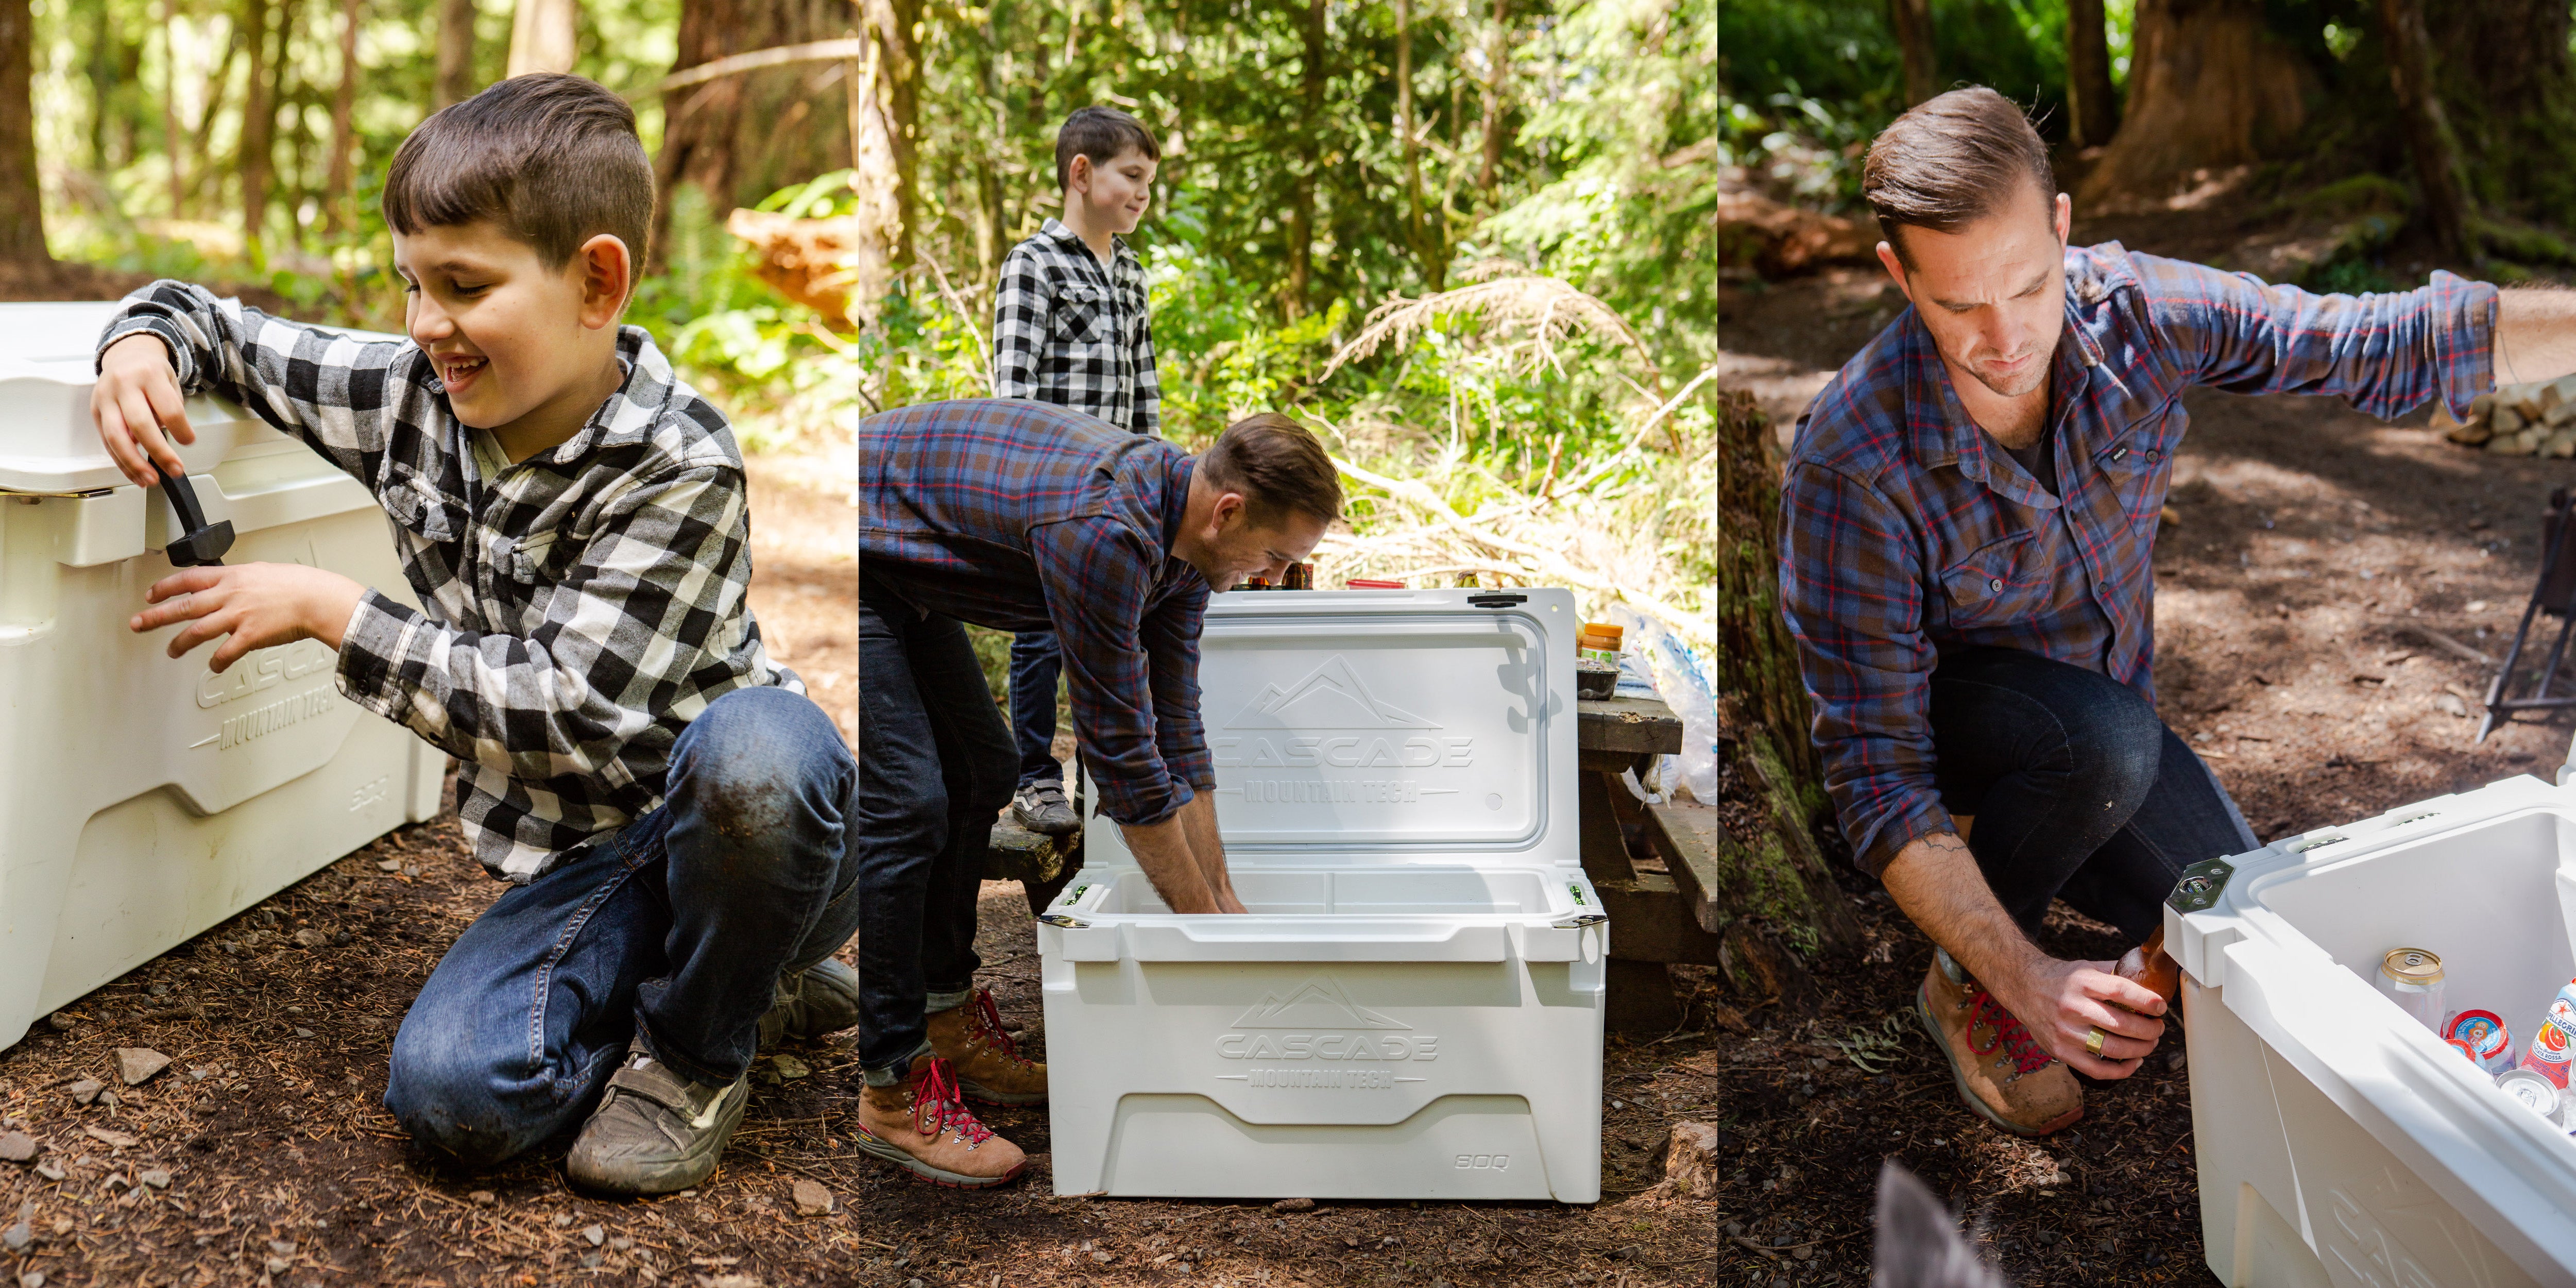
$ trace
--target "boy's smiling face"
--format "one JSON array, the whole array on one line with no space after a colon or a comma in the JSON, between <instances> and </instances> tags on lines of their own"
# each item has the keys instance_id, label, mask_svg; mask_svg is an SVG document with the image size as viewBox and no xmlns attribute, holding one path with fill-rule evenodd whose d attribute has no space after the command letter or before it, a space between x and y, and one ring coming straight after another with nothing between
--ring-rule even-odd
<instances>
[{"instance_id":1,"label":"boy's smiling face","mask_svg":"<svg viewBox=\"0 0 2576 1288\"><path fill-rule=\"evenodd\" d=\"M1148 207L1158 162L1131 146L1107 162L1095 162L1088 156L1078 156L1069 168L1069 199L1083 203L1094 226L1122 236L1134 232Z\"/></svg>"},{"instance_id":2,"label":"boy's smiling face","mask_svg":"<svg viewBox=\"0 0 2576 1288\"><path fill-rule=\"evenodd\" d=\"M431 358L455 414L465 425L493 431L514 461L569 439L623 380L615 358L616 323L628 291L628 255L622 240L606 233L592 237L559 269L549 268L536 248L486 219L465 225L428 226L413 234L393 233L395 269L406 283L406 326L411 338Z\"/></svg>"}]
</instances>

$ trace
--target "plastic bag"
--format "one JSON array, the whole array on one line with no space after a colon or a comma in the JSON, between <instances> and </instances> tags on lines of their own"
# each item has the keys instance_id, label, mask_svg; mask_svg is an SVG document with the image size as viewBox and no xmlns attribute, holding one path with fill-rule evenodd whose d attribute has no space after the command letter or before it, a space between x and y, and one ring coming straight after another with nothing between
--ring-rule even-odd
<instances>
[{"instance_id":1,"label":"plastic bag","mask_svg":"<svg viewBox=\"0 0 2576 1288\"><path fill-rule=\"evenodd\" d=\"M1698 656L1674 631L1623 603L1606 605L1595 620L1623 627L1622 676L1618 694L1628 695L1632 657L1636 668L1651 676L1655 693L1682 719L1685 745L1680 756L1659 756L1652 779L1668 796L1676 785L1698 803L1714 804L1717 794L1717 719L1711 662Z\"/></svg>"}]
</instances>

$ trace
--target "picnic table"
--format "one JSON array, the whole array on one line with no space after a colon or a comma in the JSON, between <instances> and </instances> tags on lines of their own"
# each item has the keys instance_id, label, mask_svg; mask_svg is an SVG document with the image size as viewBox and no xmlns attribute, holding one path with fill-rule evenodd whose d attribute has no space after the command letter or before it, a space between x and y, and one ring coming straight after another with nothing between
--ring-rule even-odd
<instances>
[{"instance_id":1,"label":"picnic table","mask_svg":"<svg viewBox=\"0 0 2576 1288\"><path fill-rule=\"evenodd\" d=\"M1662 700L1624 697L1578 701L1580 859L1611 919L1606 1023L1613 1032L1665 1034L1677 1030L1685 1016L1667 967L1674 963L1718 965L1717 822L1713 806L1641 802L1619 779L1623 771L1646 766L1654 755L1679 753L1684 743L1682 722ZM1051 902L1081 867L1081 833L1053 838L1021 829L1005 811L992 828L984 878L1022 882L1033 916ZM1075 788L1077 814L1083 807L1078 776L1068 775Z\"/></svg>"}]
</instances>

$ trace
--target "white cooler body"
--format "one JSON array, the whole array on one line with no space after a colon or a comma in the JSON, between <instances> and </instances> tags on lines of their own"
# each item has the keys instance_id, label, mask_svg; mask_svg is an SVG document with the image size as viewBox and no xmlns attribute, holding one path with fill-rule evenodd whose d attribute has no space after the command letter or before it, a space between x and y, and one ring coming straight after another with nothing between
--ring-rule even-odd
<instances>
[{"instance_id":1,"label":"white cooler body","mask_svg":"<svg viewBox=\"0 0 2576 1288\"><path fill-rule=\"evenodd\" d=\"M1553 588L1493 592L1464 590L1241 592L1213 596L1201 642L1202 713L1217 767L1216 809L1234 884L1250 916L1169 913L1106 817L1088 820L1084 869L1040 923L1056 1191L1170 1197L1598 1200L1606 931L1579 859L1571 593Z\"/></svg>"},{"instance_id":2,"label":"white cooler body","mask_svg":"<svg viewBox=\"0 0 2576 1288\"><path fill-rule=\"evenodd\" d=\"M2227 1285L2421 1286L2576 1285L2576 1140L2497 1090L2491 1078L2376 990L2373 977L2390 947L2428 948L2443 959L2448 1010L2487 1009L2505 1020L2518 1055L2576 962L2576 790L2523 776L2282 841L2187 873L2166 911L2167 941L2182 969L2196 1157L2208 1265Z\"/></svg>"},{"instance_id":3,"label":"white cooler body","mask_svg":"<svg viewBox=\"0 0 2576 1288\"><path fill-rule=\"evenodd\" d=\"M220 676L209 669L210 643L175 661L163 655L176 626L137 636L125 627L150 584L174 570L161 553L175 519L160 494L125 482L99 446L88 413L94 341L117 307L110 303L0 305L0 1049L16 1043L32 1021L396 827L435 815L447 758L406 731L347 702L336 690L334 652L315 640L249 653ZM295 562L335 570L410 603L384 516L363 486L234 405L195 397L186 406L198 443L179 448L209 522L230 520L238 538L224 562Z\"/></svg>"}]
</instances>

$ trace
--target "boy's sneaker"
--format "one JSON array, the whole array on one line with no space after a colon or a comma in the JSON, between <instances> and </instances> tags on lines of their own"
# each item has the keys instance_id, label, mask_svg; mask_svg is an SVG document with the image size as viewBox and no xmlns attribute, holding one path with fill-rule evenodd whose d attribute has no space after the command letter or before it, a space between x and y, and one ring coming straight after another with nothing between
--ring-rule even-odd
<instances>
[{"instance_id":1,"label":"boy's sneaker","mask_svg":"<svg viewBox=\"0 0 2576 1288\"><path fill-rule=\"evenodd\" d=\"M1968 1106L2001 1129L2027 1137L2044 1136L2072 1125L2082 1117L2082 1093L2072 1072L2037 1045L2024 1026L1944 953L1936 949L1935 960L1918 992L1918 1011L1923 1024L1947 1056L1957 1089Z\"/></svg>"},{"instance_id":2,"label":"boy's sneaker","mask_svg":"<svg viewBox=\"0 0 2576 1288\"><path fill-rule=\"evenodd\" d=\"M631 1044L627 1061L610 1079L605 1096L582 1129L568 1156L567 1171L576 1184L618 1195L655 1195L695 1187L715 1171L719 1156L742 1117L748 1098L748 1074L724 1087L698 1084L651 1056L640 1034Z\"/></svg>"},{"instance_id":3,"label":"boy's sneaker","mask_svg":"<svg viewBox=\"0 0 2576 1288\"><path fill-rule=\"evenodd\" d=\"M836 958L828 958L802 971L784 972L778 978L772 1006L759 1022L758 1045L765 1049L783 1039L809 1040L854 1026L860 1018L859 982L854 968Z\"/></svg>"},{"instance_id":4,"label":"boy's sneaker","mask_svg":"<svg viewBox=\"0 0 2576 1288\"><path fill-rule=\"evenodd\" d=\"M1080 824L1059 782L1040 781L1021 786L1013 800L1012 809L1015 820L1027 830L1041 834L1061 836L1074 832Z\"/></svg>"},{"instance_id":5,"label":"boy's sneaker","mask_svg":"<svg viewBox=\"0 0 2576 1288\"><path fill-rule=\"evenodd\" d=\"M854 1144L864 1152L895 1163L931 1183L958 1188L986 1188L1015 1180L1027 1165L1025 1153L981 1124L962 1100L954 1072L947 1061L927 1053L914 1059L907 1084L863 1087Z\"/></svg>"},{"instance_id":6,"label":"boy's sneaker","mask_svg":"<svg viewBox=\"0 0 2576 1288\"><path fill-rule=\"evenodd\" d=\"M957 1007L927 1016L928 1037L935 1053L954 1068L962 1096L968 1100L999 1106L1019 1106L1045 1103L1048 1093L1047 1067L1018 1053L1015 1040L1005 1031L989 989L977 989L970 1001Z\"/></svg>"}]
</instances>

